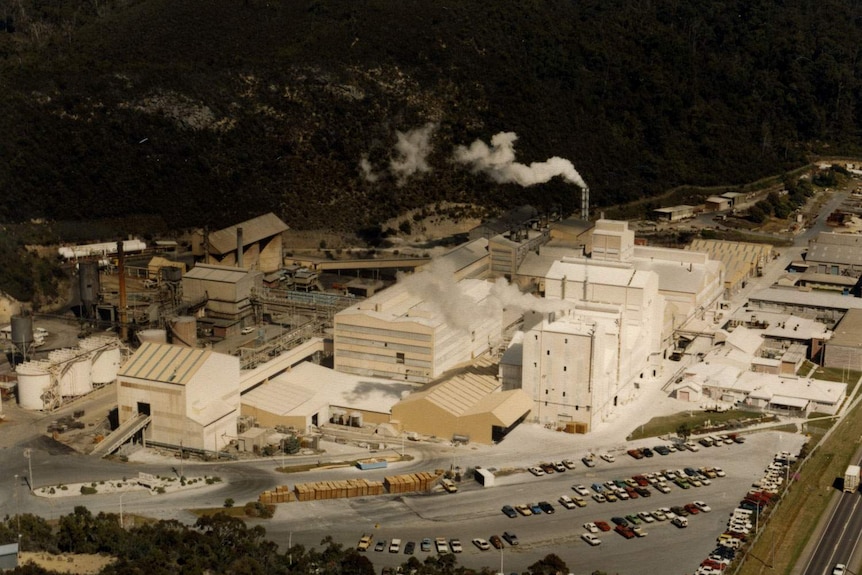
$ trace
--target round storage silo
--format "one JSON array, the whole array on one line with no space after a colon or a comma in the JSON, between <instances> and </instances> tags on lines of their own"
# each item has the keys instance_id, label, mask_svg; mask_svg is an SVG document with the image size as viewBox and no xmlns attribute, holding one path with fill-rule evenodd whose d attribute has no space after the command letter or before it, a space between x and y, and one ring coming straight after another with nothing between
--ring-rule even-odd
<instances>
[{"instance_id":1,"label":"round storage silo","mask_svg":"<svg viewBox=\"0 0 862 575\"><path fill-rule=\"evenodd\" d=\"M190 347L197 347L197 325L196 318L191 316L181 316L171 320L172 343L183 345Z\"/></svg>"},{"instance_id":2,"label":"round storage silo","mask_svg":"<svg viewBox=\"0 0 862 575\"><path fill-rule=\"evenodd\" d=\"M74 397L86 394L92 391L92 383L90 378L91 362L89 354L83 351L68 349L53 350L49 355L49 360L53 365L53 369L59 379L60 395L64 397Z\"/></svg>"},{"instance_id":3,"label":"round storage silo","mask_svg":"<svg viewBox=\"0 0 862 575\"><path fill-rule=\"evenodd\" d=\"M137 332L138 337L141 343L167 343L167 337L166 330L162 329L148 329Z\"/></svg>"},{"instance_id":4,"label":"round storage silo","mask_svg":"<svg viewBox=\"0 0 862 575\"><path fill-rule=\"evenodd\" d=\"M86 304L94 304L98 302L100 289L99 270L99 265L97 261L84 261L79 263L78 269L79 277L79 291L81 301Z\"/></svg>"},{"instance_id":5,"label":"round storage silo","mask_svg":"<svg viewBox=\"0 0 862 575\"><path fill-rule=\"evenodd\" d=\"M49 390L52 384L52 377L50 371L50 363L41 361L32 361L20 364L16 368L16 372L18 380L18 388L17 393L19 405L24 409L33 410L42 410L44 406L42 396L45 391Z\"/></svg>"},{"instance_id":6,"label":"round storage silo","mask_svg":"<svg viewBox=\"0 0 862 575\"><path fill-rule=\"evenodd\" d=\"M80 346L83 349L90 352L91 364L91 380L93 385L98 386L113 382L117 376L122 358L118 340L114 338L99 336L94 336L81 341Z\"/></svg>"},{"instance_id":7,"label":"round storage silo","mask_svg":"<svg viewBox=\"0 0 862 575\"><path fill-rule=\"evenodd\" d=\"M17 315L11 317L11 335L12 341L21 352L24 352L34 341L33 318L30 316Z\"/></svg>"}]
</instances>

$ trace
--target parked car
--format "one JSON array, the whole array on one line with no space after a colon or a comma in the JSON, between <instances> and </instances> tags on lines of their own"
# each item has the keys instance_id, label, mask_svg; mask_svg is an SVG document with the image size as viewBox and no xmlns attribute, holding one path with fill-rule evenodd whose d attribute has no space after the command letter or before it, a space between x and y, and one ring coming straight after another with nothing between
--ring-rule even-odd
<instances>
[{"instance_id":1,"label":"parked car","mask_svg":"<svg viewBox=\"0 0 862 575\"><path fill-rule=\"evenodd\" d=\"M502 511L507 517L511 518L515 518L517 517L517 513L514 508L510 505L505 505L502 507Z\"/></svg>"},{"instance_id":2,"label":"parked car","mask_svg":"<svg viewBox=\"0 0 862 575\"><path fill-rule=\"evenodd\" d=\"M721 467L713 467L713 469L717 477L722 478L726 476L726 474Z\"/></svg>"},{"instance_id":3,"label":"parked car","mask_svg":"<svg viewBox=\"0 0 862 575\"><path fill-rule=\"evenodd\" d=\"M491 549L491 544L486 540L482 538L473 538L472 542L479 550L484 551Z\"/></svg>"},{"instance_id":4,"label":"parked car","mask_svg":"<svg viewBox=\"0 0 862 575\"><path fill-rule=\"evenodd\" d=\"M615 462L615 458L612 454L608 453L600 454L600 458L605 461L609 463L611 463Z\"/></svg>"},{"instance_id":5,"label":"parked car","mask_svg":"<svg viewBox=\"0 0 862 575\"><path fill-rule=\"evenodd\" d=\"M503 533L503 539L507 542L512 546L515 546L519 544L519 541L516 534L507 531Z\"/></svg>"},{"instance_id":6,"label":"parked car","mask_svg":"<svg viewBox=\"0 0 862 575\"><path fill-rule=\"evenodd\" d=\"M643 522L643 521L638 515L634 514L630 514L625 516L625 518L629 523L633 525L637 525Z\"/></svg>"},{"instance_id":7,"label":"parked car","mask_svg":"<svg viewBox=\"0 0 862 575\"><path fill-rule=\"evenodd\" d=\"M435 540L435 545L437 553L440 554L449 553L449 547L448 543L446 539L442 537L437 537Z\"/></svg>"},{"instance_id":8,"label":"parked car","mask_svg":"<svg viewBox=\"0 0 862 575\"><path fill-rule=\"evenodd\" d=\"M427 538L423 538L420 544L420 550L423 552L430 552L432 547L432 541L431 539L426 537Z\"/></svg>"},{"instance_id":9,"label":"parked car","mask_svg":"<svg viewBox=\"0 0 862 575\"><path fill-rule=\"evenodd\" d=\"M625 518L617 516L611 518L611 521L616 525L628 526L628 522Z\"/></svg>"},{"instance_id":10,"label":"parked car","mask_svg":"<svg viewBox=\"0 0 862 575\"><path fill-rule=\"evenodd\" d=\"M585 486L581 484L576 484L578 485L573 485L572 488L575 492L582 496L586 496L590 495L588 490Z\"/></svg>"},{"instance_id":11,"label":"parked car","mask_svg":"<svg viewBox=\"0 0 862 575\"><path fill-rule=\"evenodd\" d=\"M697 500L693 502L693 505L697 507L700 511L705 512L709 512L711 511L711 507L704 502L702 501Z\"/></svg>"},{"instance_id":12,"label":"parked car","mask_svg":"<svg viewBox=\"0 0 862 575\"><path fill-rule=\"evenodd\" d=\"M655 485L655 488L662 493L666 494L670 492L672 490L671 489L668 484L664 482L660 482Z\"/></svg>"},{"instance_id":13,"label":"parked car","mask_svg":"<svg viewBox=\"0 0 862 575\"><path fill-rule=\"evenodd\" d=\"M696 452L700 450L700 449L694 442L688 441L683 444L686 449L692 452Z\"/></svg>"},{"instance_id":14,"label":"parked car","mask_svg":"<svg viewBox=\"0 0 862 575\"><path fill-rule=\"evenodd\" d=\"M584 507L588 504L586 502L583 498L579 497L574 497L573 500L576 506L580 507Z\"/></svg>"},{"instance_id":15,"label":"parked car","mask_svg":"<svg viewBox=\"0 0 862 575\"><path fill-rule=\"evenodd\" d=\"M401 545L401 538L393 538L390 543L388 551L391 553L399 553Z\"/></svg>"},{"instance_id":16,"label":"parked car","mask_svg":"<svg viewBox=\"0 0 862 575\"><path fill-rule=\"evenodd\" d=\"M463 549L462 545L459 539L455 538L450 541L450 546L452 553L460 553L464 550Z\"/></svg>"},{"instance_id":17,"label":"parked car","mask_svg":"<svg viewBox=\"0 0 862 575\"><path fill-rule=\"evenodd\" d=\"M533 515L540 515L544 512L541 506L535 503L530 503L529 505L528 503L530 510L531 511Z\"/></svg>"},{"instance_id":18,"label":"parked car","mask_svg":"<svg viewBox=\"0 0 862 575\"><path fill-rule=\"evenodd\" d=\"M500 537L496 535L493 535L489 537L489 543L496 549L502 549L503 545L502 541Z\"/></svg>"},{"instance_id":19,"label":"parked car","mask_svg":"<svg viewBox=\"0 0 862 575\"><path fill-rule=\"evenodd\" d=\"M573 461L569 459L566 459L562 461L562 462L565 467L569 469L575 469L576 465L575 465L574 461Z\"/></svg>"},{"instance_id":20,"label":"parked car","mask_svg":"<svg viewBox=\"0 0 862 575\"><path fill-rule=\"evenodd\" d=\"M580 538L592 546L596 546L600 544L601 540L592 533L583 533Z\"/></svg>"},{"instance_id":21,"label":"parked car","mask_svg":"<svg viewBox=\"0 0 862 575\"><path fill-rule=\"evenodd\" d=\"M543 512L547 514L552 514L556 511L555 510L553 506L550 502L546 501L541 501L537 504Z\"/></svg>"},{"instance_id":22,"label":"parked car","mask_svg":"<svg viewBox=\"0 0 862 575\"><path fill-rule=\"evenodd\" d=\"M599 528L599 530L603 532L607 532L611 530L610 526L607 522L603 521L594 521L595 525Z\"/></svg>"},{"instance_id":23,"label":"parked car","mask_svg":"<svg viewBox=\"0 0 862 575\"><path fill-rule=\"evenodd\" d=\"M604 495L600 493L593 493L592 498L598 503L602 503L606 502L606 499Z\"/></svg>"},{"instance_id":24,"label":"parked car","mask_svg":"<svg viewBox=\"0 0 862 575\"><path fill-rule=\"evenodd\" d=\"M667 517L661 508L657 510L652 512L652 516L658 521L663 521L667 520Z\"/></svg>"},{"instance_id":25,"label":"parked car","mask_svg":"<svg viewBox=\"0 0 862 575\"><path fill-rule=\"evenodd\" d=\"M645 457L644 456L640 449L631 449L627 451L627 454L633 458L637 460L643 459Z\"/></svg>"},{"instance_id":26,"label":"parked car","mask_svg":"<svg viewBox=\"0 0 862 575\"><path fill-rule=\"evenodd\" d=\"M414 541L409 541L405 544L404 553L404 554L411 555L414 553L416 544Z\"/></svg>"},{"instance_id":27,"label":"parked car","mask_svg":"<svg viewBox=\"0 0 862 575\"><path fill-rule=\"evenodd\" d=\"M374 551L379 552L383 552L386 548L386 541L387 540L383 539L377 542L374 548Z\"/></svg>"},{"instance_id":28,"label":"parked car","mask_svg":"<svg viewBox=\"0 0 862 575\"><path fill-rule=\"evenodd\" d=\"M651 494L650 490L646 487L642 487L638 486L640 487L635 488L636 493L642 497L649 497L652 495Z\"/></svg>"},{"instance_id":29,"label":"parked car","mask_svg":"<svg viewBox=\"0 0 862 575\"><path fill-rule=\"evenodd\" d=\"M627 539L631 539L635 537L635 534L632 529L626 526L621 525L617 525L614 530L625 538Z\"/></svg>"},{"instance_id":30,"label":"parked car","mask_svg":"<svg viewBox=\"0 0 862 575\"><path fill-rule=\"evenodd\" d=\"M638 515L639 518L646 523L651 523L655 522L655 518L653 516L650 512L639 512Z\"/></svg>"},{"instance_id":31,"label":"parked car","mask_svg":"<svg viewBox=\"0 0 862 575\"><path fill-rule=\"evenodd\" d=\"M567 509L572 509L576 507L576 505L572 499L566 495L562 495L558 500L561 505Z\"/></svg>"},{"instance_id":32,"label":"parked car","mask_svg":"<svg viewBox=\"0 0 862 575\"><path fill-rule=\"evenodd\" d=\"M541 468L533 466L534 467L529 467L528 470L529 472L536 476L541 476L545 475L545 473Z\"/></svg>"},{"instance_id":33,"label":"parked car","mask_svg":"<svg viewBox=\"0 0 862 575\"><path fill-rule=\"evenodd\" d=\"M648 447L645 447L640 449L644 457L649 458L653 457L654 455L653 451Z\"/></svg>"},{"instance_id":34,"label":"parked car","mask_svg":"<svg viewBox=\"0 0 862 575\"><path fill-rule=\"evenodd\" d=\"M607 502L615 502L619 499L615 493L610 491L607 491L604 495Z\"/></svg>"},{"instance_id":35,"label":"parked car","mask_svg":"<svg viewBox=\"0 0 862 575\"><path fill-rule=\"evenodd\" d=\"M642 529L643 528L639 526L635 526L631 528L632 532L638 537L645 537L648 533Z\"/></svg>"},{"instance_id":36,"label":"parked car","mask_svg":"<svg viewBox=\"0 0 862 575\"><path fill-rule=\"evenodd\" d=\"M695 505L693 503L689 503L684 505L684 509L691 515L695 515L700 513L700 509Z\"/></svg>"},{"instance_id":37,"label":"parked car","mask_svg":"<svg viewBox=\"0 0 862 575\"><path fill-rule=\"evenodd\" d=\"M515 508L519 514L526 516L532 515L532 511L530 507L528 505L524 504L519 504L515 506Z\"/></svg>"},{"instance_id":38,"label":"parked car","mask_svg":"<svg viewBox=\"0 0 862 575\"><path fill-rule=\"evenodd\" d=\"M583 525L584 529L585 529L590 533L597 533L600 531L596 523L592 522L588 522Z\"/></svg>"},{"instance_id":39,"label":"parked car","mask_svg":"<svg viewBox=\"0 0 862 575\"><path fill-rule=\"evenodd\" d=\"M659 445L655 447L654 446L654 451L660 454L660 455L664 456L669 455L670 451L668 447L663 445Z\"/></svg>"},{"instance_id":40,"label":"parked car","mask_svg":"<svg viewBox=\"0 0 862 575\"><path fill-rule=\"evenodd\" d=\"M553 463L542 463L538 466L546 473L544 474L551 474L555 473L555 468Z\"/></svg>"},{"instance_id":41,"label":"parked car","mask_svg":"<svg viewBox=\"0 0 862 575\"><path fill-rule=\"evenodd\" d=\"M605 491L605 487L602 484L598 483L592 483L591 488L597 493L602 493Z\"/></svg>"},{"instance_id":42,"label":"parked car","mask_svg":"<svg viewBox=\"0 0 862 575\"><path fill-rule=\"evenodd\" d=\"M568 469L567 468L563 463L564 462L556 462L552 464L556 472L564 472Z\"/></svg>"}]
</instances>

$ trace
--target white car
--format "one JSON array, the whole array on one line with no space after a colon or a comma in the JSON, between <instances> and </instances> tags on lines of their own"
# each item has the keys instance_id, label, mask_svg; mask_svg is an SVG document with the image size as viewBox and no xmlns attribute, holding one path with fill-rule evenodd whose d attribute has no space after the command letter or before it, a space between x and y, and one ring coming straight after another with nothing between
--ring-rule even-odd
<instances>
[{"instance_id":1,"label":"white car","mask_svg":"<svg viewBox=\"0 0 862 575\"><path fill-rule=\"evenodd\" d=\"M561 505L567 509L572 509L576 507L576 505L572 499L566 495L562 495L558 500Z\"/></svg>"},{"instance_id":2,"label":"white car","mask_svg":"<svg viewBox=\"0 0 862 575\"><path fill-rule=\"evenodd\" d=\"M671 521L677 517L676 514L671 511L669 507L663 507L658 510L659 511L665 516L666 520L670 520Z\"/></svg>"},{"instance_id":3,"label":"white car","mask_svg":"<svg viewBox=\"0 0 862 575\"><path fill-rule=\"evenodd\" d=\"M601 540L593 534L589 533L583 533L580 538L592 546L596 546L600 544Z\"/></svg>"},{"instance_id":4,"label":"white car","mask_svg":"<svg viewBox=\"0 0 862 575\"><path fill-rule=\"evenodd\" d=\"M477 548L483 551L489 550L491 546L489 542L482 538L475 538L471 541Z\"/></svg>"},{"instance_id":5,"label":"white car","mask_svg":"<svg viewBox=\"0 0 862 575\"><path fill-rule=\"evenodd\" d=\"M645 523L651 523L655 522L655 519L650 512L639 512L638 515Z\"/></svg>"},{"instance_id":6,"label":"white car","mask_svg":"<svg viewBox=\"0 0 862 575\"><path fill-rule=\"evenodd\" d=\"M846 571L846 565L840 563L835 565L832 571L832 575L845 575Z\"/></svg>"},{"instance_id":7,"label":"white car","mask_svg":"<svg viewBox=\"0 0 862 575\"><path fill-rule=\"evenodd\" d=\"M246 335L251 333L255 331L255 327L250 326L242 328L241 333L242 335Z\"/></svg>"},{"instance_id":8,"label":"white car","mask_svg":"<svg viewBox=\"0 0 862 575\"><path fill-rule=\"evenodd\" d=\"M655 488L659 491L666 494L670 492L671 490L668 484L664 482L661 482L657 484L656 483Z\"/></svg>"},{"instance_id":9,"label":"white car","mask_svg":"<svg viewBox=\"0 0 862 575\"><path fill-rule=\"evenodd\" d=\"M593 495L592 493L592 498L598 503L603 503L607 501L604 495L600 493L594 493Z\"/></svg>"},{"instance_id":10,"label":"white car","mask_svg":"<svg viewBox=\"0 0 862 575\"><path fill-rule=\"evenodd\" d=\"M579 484L577 484L579 485L573 485L572 488L575 492L584 497L589 495L589 492L585 485Z\"/></svg>"},{"instance_id":11,"label":"white car","mask_svg":"<svg viewBox=\"0 0 862 575\"><path fill-rule=\"evenodd\" d=\"M637 537L644 537L648 534L639 526L634 526L631 528Z\"/></svg>"},{"instance_id":12,"label":"white car","mask_svg":"<svg viewBox=\"0 0 862 575\"><path fill-rule=\"evenodd\" d=\"M600 458L605 461L609 463L613 463L615 461L615 457L611 454L609 453L605 453L600 455Z\"/></svg>"},{"instance_id":13,"label":"white car","mask_svg":"<svg viewBox=\"0 0 862 575\"><path fill-rule=\"evenodd\" d=\"M692 503L702 512L709 512L711 511L711 507L704 502L702 501L697 500Z\"/></svg>"},{"instance_id":14,"label":"white car","mask_svg":"<svg viewBox=\"0 0 862 575\"><path fill-rule=\"evenodd\" d=\"M692 452L696 452L700 450L700 448L694 443L690 441L685 443L684 442L684 447L688 450Z\"/></svg>"},{"instance_id":15,"label":"white car","mask_svg":"<svg viewBox=\"0 0 862 575\"><path fill-rule=\"evenodd\" d=\"M726 473L719 467L714 467L713 470L715 473L717 477L725 477Z\"/></svg>"},{"instance_id":16,"label":"white car","mask_svg":"<svg viewBox=\"0 0 862 575\"><path fill-rule=\"evenodd\" d=\"M453 553L461 553L463 550L462 545L459 539L452 539L450 542L450 546Z\"/></svg>"},{"instance_id":17,"label":"white car","mask_svg":"<svg viewBox=\"0 0 862 575\"><path fill-rule=\"evenodd\" d=\"M599 533L599 529L597 525L593 522L588 522L583 525L584 528L590 533Z\"/></svg>"},{"instance_id":18,"label":"white car","mask_svg":"<svg viewBox=\"0 0 862 575\"><path fill-rule=\"evenodd\" d=\"M527 470L531 473L536 476L541 476L545 475L545 473L541 468L537 467L531 467Z\"/></svg>"},{"instance_id":19,"label":"white car","mask_svg":"<svg viewBox=\"0 0 862 575\"><path fill-rule=\"evenodd\" d=\"M665 514L662 510L657 510L652 512L652 516L658 521L663 521L667 520L667 516Z\"/></svg>"}]
</instances>

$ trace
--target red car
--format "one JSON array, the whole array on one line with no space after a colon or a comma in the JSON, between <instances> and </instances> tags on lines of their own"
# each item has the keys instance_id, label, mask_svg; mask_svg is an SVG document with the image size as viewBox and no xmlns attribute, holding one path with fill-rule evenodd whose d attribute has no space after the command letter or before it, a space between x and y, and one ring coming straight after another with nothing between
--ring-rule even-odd
<instances>
[{"instance_id":1,"label":"red car","mask_svg":"<svg viewBox=\"0 0 862 575\"><path fill-rule=\"evenodd\" d=\"M700 509L695 505L693 503L689 503L684 506L684 509L690 513L691 515L695 515L700 513Z\"/></svg>"},{"instance_id":2,"label":"red car","mask_svg":"<svg viewBox=\"0 0 862 575\"><path fill-rule=\"evenodd\" d=\"M617 525L614 530L625 538L627 539L631 539L635 537L635 534L631 528L621 525Z\"/></svg>"},{"instance_id":3,"label":"red car","mask_svg":"<svg viewBox=\"0 0 862 575\"><path fill-rule=\"evenodd\" d=\"M631 478L640 486L645 487L649 485L649 481L648 480L645 476L641 475L636 475Z\"/></svg>"},{"instance_id":4,"label":"red car","mask_svg":"<svg viewBox=\"0 0 862 575\"><path fill-rule=\"evenodd\" d=\"M637 460L639 460L644 458L644 456L640 449L631 449L626 452L630 455L630 456Z\"/></svg>"},{"instance_id":5,"label":"red car","mask_svg":"<svg viewBox=\"0 0 862 575\"><path fill-rule=\"evenodd\" d=\"M595 521L594 523L601 531L606 532L611 530L611 529L610 525L606 522L602 521Z\"/></svg>"}]
</instances>

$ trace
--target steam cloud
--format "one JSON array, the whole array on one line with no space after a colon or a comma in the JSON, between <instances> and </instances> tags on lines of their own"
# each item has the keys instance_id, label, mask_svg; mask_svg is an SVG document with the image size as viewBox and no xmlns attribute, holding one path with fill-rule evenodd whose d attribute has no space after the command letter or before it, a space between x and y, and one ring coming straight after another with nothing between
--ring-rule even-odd
<instances>
[{"instance_id":1,"label":"steam cloud","mask_svg":"<svg viewBox=\"0 0 862 575\"><path fill-rule=\"evenodd\" d=\"M465 293L454 277L455 266L445 259L436 259L420 271L409 275L400 274L398 279L411 294L421 297L426 303L440 311L448 325L460 330L469 332L473 324L482 316L492 316L499 313L501 309L515 309L545 314L571 308L575 305L565 300L551 300L524 293L504 278L497 279L489 292L489 296L480 305L471 297Z\"/></svg>"},{"instance_id":2,"label":"steam cloud","mask_svg":"<svg viewBox=\"0 0 862 575\"><path fill-rule=\"evenodd\" d=\"M470 165L473 172L482 172L498 183L516 183L525 187L547 182L558 175L566 181L582 188L588 187L571 162L563 158L553 157L543 162L536 162L526 165L515 161L514 143L518 138L514 132L502 132L492 136L490 148L483 140L475 140L469 147L461 146L456 147L454 154L455 161L462 164Z\"/></svg>"},{"instance_id":3,"label":"steam cloud","mask_svg":"<svg viewBox=\"0 0 862 575\"><path fill-rule=\"evenodd\" d=\"M394 176L399 187L404 185L410 177L418 173L426 173L432 170L427 160L432 149L429 141L437 125L433 123L429 123L424 126L408 132L397 132L397 141L395 145L397 157L390 162L390 169Z\"/></svg>"}]
</instances>

